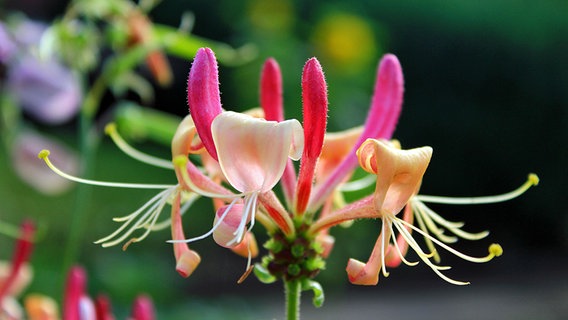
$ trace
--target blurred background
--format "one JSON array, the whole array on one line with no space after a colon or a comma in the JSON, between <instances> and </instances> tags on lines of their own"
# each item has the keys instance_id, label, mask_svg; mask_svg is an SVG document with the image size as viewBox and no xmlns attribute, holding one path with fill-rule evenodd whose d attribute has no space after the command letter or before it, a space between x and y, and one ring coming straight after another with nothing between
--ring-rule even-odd
<instances>
[{"instance_id":1,"label":"blurred background","mask_svg":"<svg viewBox=\"0 0 568 320\"><path fill-rule=\"evenodd\" d=\"M254 45L256 56L240 64L219 66L223 108L240 111L257 106L260 69L266 57L275 57L283 70L286 118L301 118L300 76L304 62L314 55L320 60L327 79L330 106L329 131L343 130L363 123L369 106L378 61L384 53L395 53L402 64L405 80L404 108L394 136L407 148L430 145L435 153L420 189L423 194L455 196L480 196L504 193L522 184L530 171L539 174L541 184L520 197L506 203L474 206L431 206L449 220L466 222L465 231L491 230L489 238L475 242L461 241L453 247L478 257L486 254L487 245L497 241L504 249L504 256L482 265L468 263L442 252L442 262L453 267L447 274L457 279L472 281L469 287L457 287L444 282L424 265L396 268L375 287L357 287L349 284L344 269L349 258L367 259L380 228L376 221L359 221L350 229L337 228L332 231L337 243L324 271L318 277L327 295L323 308L316 310L311 306L310 293L306 293L303 309L305 319L417 319L560 319L568 317L568 213L565 205L568 157L568 1L536 1L486 0L482 1L402 0L396 1L200 0L163 0L149 13L153 22L178 27L182 11L194 14L193 34L237 47ZM92 187L85 215L87 228L78 244L81 253L78 261L89 273L89 292L108 292L119 315L124 315L135 294L145 291L152 296L161 319L256 319L283 318L281 284L263 285L251 276L241 285L235 283L245 269L245 260L215 245L209 238L191 246L202 255L202 264L189 279L181 279L175 272L168 231L154 233L141 243L131 245L125 253L118 247L104 249L92 242L112 232L118 225L110 219L133 211L154 195L152 191ZM16 225L26 216L37 220L42 233L32 258L36 278L27 290L61 297L61 254L73 212L76 187L57 195L47 195L29 186L16 174L13 154L4 149L0 155L0 220ZM97 149L94 176L101 180L161 183L173 183L176 177L168 171L146 167L124 155L105 137ZM191 60L170 56L174 80L170 87L156 90L154 102L146 106L181 117L187 114L185 84ZM17 11L47 23L63 15L67 3L53 0L5 0L0 12L3 18ZM40 133L57 138L68 148L78 153L76 118L56 125L41 124L24 112L24 117ZM212 224L210 202L202 198L186 218L186 232L201 234ZM140 140L137 146L147 152L168 158L169 147L152 141ZM107 94L96 119L103 126L113 105L113 95ZM10 258L13 240L0 235L0 259Z\"/></svg>"}]
</instances>

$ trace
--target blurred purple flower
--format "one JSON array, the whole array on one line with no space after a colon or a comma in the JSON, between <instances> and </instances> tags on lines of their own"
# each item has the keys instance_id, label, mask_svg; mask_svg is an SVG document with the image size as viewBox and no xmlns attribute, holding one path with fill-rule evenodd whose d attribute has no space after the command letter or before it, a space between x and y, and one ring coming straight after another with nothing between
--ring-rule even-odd
<instances>
[{"instance_id":1,"label":"blurred purple flower","mask_svg":"<svg viewBox=\"0 0 568 320\"><path fill-rule=\"evenodd\" d=\"M79 81L75 74L53 57L41 59L33 54L37 50L42 37L47 28L45 24L28 20L22 20L10 29L0 24L0 61L6 64L7 71L6 92L12 95L24 111L39 122L56 125L67 121L76 115L79 109L82 96Z\"/></svg>"},{"instance_id":2,"label":"blurred purple flower","mask_svg":"<svg viewBox=\"0 0 568 320\"><path fill-rule=\"evenodd\" d=\"M71 71L55 61L42 61L30 55L26 55L21 59L13 64L8 72L7 85L9 92L14 95L22 108L25 111L35 119L48 124L59 124L69 120L78 112L82 96L78 80Z\"/></svg>"},{"instance_id":3,"label":"blurred purple flower","mask_svg":"<svg viewBox=\"0 0 568 320\"><path fill-rule=\"evenodd\" d=\"M17 47L12 37L7 30L4 24L0 23L0 63L5 63L16 53Z\"/></svg>"},{"instance_id":4,"label":"blurred purple flower","mask_svg":"<svg viewBox=\"0 0 568 320\"><path fill-rule=\"evenodd\" d=\"M58 162L60 166L71 172L77 173L79 168L77 156L71 150L59 143L49 139L31 131L24 131L16 137L11 150L12 161L16 172L21 179L40 192L49 195L53 195L61 193L69 189L71 185L69 181L60 178L50 170L37 161L37 152L47 145L54 150L58 150L57 155L53 160Z\"/></svg>"}]
</instances>

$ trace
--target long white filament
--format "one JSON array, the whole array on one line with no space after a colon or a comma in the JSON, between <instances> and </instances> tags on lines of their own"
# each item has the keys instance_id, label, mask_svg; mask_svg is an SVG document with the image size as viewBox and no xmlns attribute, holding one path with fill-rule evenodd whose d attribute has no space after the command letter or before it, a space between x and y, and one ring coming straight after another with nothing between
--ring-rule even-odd
<instances>
[{"instance_id":1,"label":"long white filament","mask_svg":"<svg viewBox=\"0 0 568 320\"><path fill-rule=\"evenodd\" d=\"M424 202L446 204L484 204L501 202L505 201L510 200L517 197L523 193L531 187L537 185L539 182L539 177L535 174L529 174L527 181L523 185L516 189L510 192L499 195L492 196L474 197L445 197L439 196L419 195L415 196L420 200Z\"/></svg>"},{"instance_id":2,"label":"long white filament","mask_svg":"<svg viewBox=\"0 0 568 320\"><path fill-rule=\"evenodd\" d=\"M122 138L118 132L114 123L110 123L105 127L105 131L111 138L117 147L126 154L134 159L147 164L166 169L175 169L171 161L158 158L147 154L137 150L130 145Z\"/></svg>"},{"instance_id":3,"label":"long white filament","mask_svg":"<svg viewBox=\"0 0 568 320\"><path fill-rule=\"evenodd\" d=\"M225 210L215 225L209 231L204 234L203 235L188 239L180 240L169 240L166 242L171 243L188 243L193 242L209 237L220 225L226 217L234 205L239 199L235 198L229 205Z\"/></svg>"},{"instance_id":4,"label":"long white filament","mask_svg":"<svg viewBox=\"0 0 568 320\"><path fill-rule=\"evenodd\" d=\"M62 171L55 166L49 159L49 150L42 150L38 155L39 158L45 161L45 162L52 171L62 177L75 182L92 185L99 186L112 187L123 188L146 189L166 189L172 187L176 185L152 184L121 183L114 182L98 181L76 177L68 174Z\"/></svg>"}]
</instances>

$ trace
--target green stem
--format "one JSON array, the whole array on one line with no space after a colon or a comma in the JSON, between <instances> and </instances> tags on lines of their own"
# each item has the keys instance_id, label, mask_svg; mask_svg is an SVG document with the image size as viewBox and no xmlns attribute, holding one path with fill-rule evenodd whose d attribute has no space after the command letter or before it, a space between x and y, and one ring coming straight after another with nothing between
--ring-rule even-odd
<instances>
[{"instance_id":1,"label":"green stem","mask_svg":"<svg viewBox=\"0 0 568 320\"><path fill-rule=\"evenodd\" d=\"M284 281L285 286L286 302L286 320L300 320L300 307L301 289L301 285L300 281L296 280L290 281Z\"/></svg>"},{"instance_id":2,"label":"green stem","mask_svg":"<svg viewBox=\"0 0 568 320\"><path fill-rule=\"evenodd\" d=\"M97 136L94 131L93 124L94 117L106 88L106 82L103 76L99 76L84 98L79 117L79 126L78 131L82 176L88 178L92 176L94 169L94 157L97 144ZM65 277L70 267L77 262L82 237L85 231L85 227L89 219L89 202L91 197L92 189L83 185L78 185L76 192L75 202L72 209L70 220L69 232L64 253L62 277Z\"/></svg>"}]
</instances>

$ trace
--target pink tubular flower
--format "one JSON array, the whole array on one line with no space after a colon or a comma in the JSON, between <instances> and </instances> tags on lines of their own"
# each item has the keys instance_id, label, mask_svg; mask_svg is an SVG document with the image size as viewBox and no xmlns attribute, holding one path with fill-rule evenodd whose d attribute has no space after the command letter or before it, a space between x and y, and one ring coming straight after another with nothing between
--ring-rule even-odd
<instances>
[{"instance_id":1,"label":"pink tubular flower","mask_svg":"<svg viewBox=\"0 0 568 320\"><path fill-rule=\"evenodd\" d=\"M31 269L27 264L33 248L33 239L35 231L35 226L31 221L25 220L20 227L20 233L14 251L11 265L6 268L0 265L0 318L4 319L4 317L18 319L21 317L17 314L21 313L19 306L13 302L12 298L19 294L22 289L30 282L31 276Z\"/></svg>"}]
</instances>

